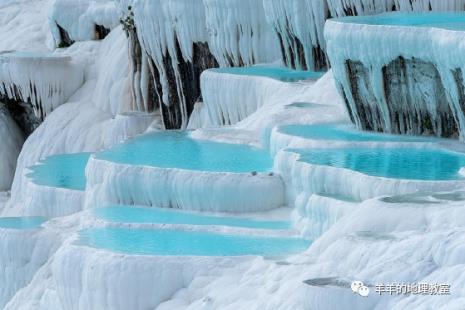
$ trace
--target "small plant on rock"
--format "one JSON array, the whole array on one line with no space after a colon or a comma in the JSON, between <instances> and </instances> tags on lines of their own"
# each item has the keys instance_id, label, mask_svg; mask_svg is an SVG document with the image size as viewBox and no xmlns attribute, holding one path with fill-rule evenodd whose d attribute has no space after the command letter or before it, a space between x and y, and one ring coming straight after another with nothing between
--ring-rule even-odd
<instances>
[{"instance_id":1,"label":"small plant on rock","mask_svg":"<svg viewBox=\"0 0 465 310\"><path fill-rule=\"evenodd\" d=\"M134 13L132 9L132 6L128 6L127 15L124 17L120 18L120 23L122 24L123 28L123 30L127 33L134 31L135 27L134 18Z\"/></svg>"}]
</instances>

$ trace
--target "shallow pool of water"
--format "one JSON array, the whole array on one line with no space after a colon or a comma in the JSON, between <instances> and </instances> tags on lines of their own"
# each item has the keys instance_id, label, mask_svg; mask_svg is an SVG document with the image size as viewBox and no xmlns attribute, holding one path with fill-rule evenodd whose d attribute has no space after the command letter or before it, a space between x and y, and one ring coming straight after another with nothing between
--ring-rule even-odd
<instances>
[{"instance_id":1,"label":"shallow pool of water","mask_svg":"<svg viewBox=\"0 0 465 310\"><path fill-rule=\"evenodd\" d=\"M272 256L281 256L303 252L309 247L310 241L298 238L258 237L254 236L222 234L190 231L166 230L137 229L119 228L96 228L81 231L78 244L99 248L121 253L147 255L203 256L238 256L249 255Z\"/></svg>"},{"instance_id":2,"label":"shallow pool of water","mask_svg":"<svg viewBox=\"0 0 465 310\"><path fill-rule=\"evenodd\" d=\"M420 13L398 12L393 12L389 13L385 13L377 15L367 16L343 17L337 20L352 23L374 25L388 25L405 26L428 27L442 28L452 30L456 30L461 31L465 30L465 14L462 12L424 12Z\"/></svg>"},{"instance_id":3,"label":"shallow pool of water","mask_svg":"<svg viewBox=\"0 0 465 310\"><path fill-rule=\"evenodd\" d=\"M156 208L143 208L127 206L113 206L104 208L97 208L93 210L94 215L98 218L111 222L124 223L143 223L166 224L206 225L226 226L248 228L282 230L290 229L291 225L289 221L274 221L260 220L242 217L226 216L220 216L204 215L200 213L187 212L179 210Z\"/></svg>"},{"instance_id":4,"label":"shallow pool of water","mask_svg":"<svg viewBox=\"0 0 465 310\"><path fill-rule=\"evenodd\" d=\"M2 217L4 218L0 218L0 228L9 229L16 229L20 230L29 229L35 229L40 227L46 220L45 218L41 217Z\"/></svg>"},{"instance_id":5,"label":"shallow pool of water","mask_svg":"<svg viewBox=\"0 0 465 310\"><path fill-rule=\"evenodd\" d=\"M215 172L224 172L245 173L254 171L261 172L271 171L273 164L271 158L266 150L245 145L220 143L202 140L198 140L190 138L187 132L179 131L166 131L147 134L133 139L125 143L118 145L111 149L97 154L97 158L114 162L133 165L138 165L165 168L177 168L182 169Z\"/></svg>"},{"instance_id":6,"label":"shallow pool of water","mask_svg":"<svg viewBox=\"0 0 465 310\"><path fill-rule=\"evenodd\" d=\"M302 80L314 79L312 80L318 79L323 76L325 72L306 71L298 70L292 70L288 68L284 67L267 66L261 65L245 67L234 67L222 68L210 69L216 72L223 73L238 75L253 76L258 76L267 77L282 81L289 82L294 82Z\"/></svg>"},{"instance_id":7,"label":"shallow pool of water","mask_svg":"<svg viewBox=\"0 0 465 310\"><path fill-rule=\"evenodd\" d=\"M91 153L77 153L75 154L68 154L56 155L48 157L37 165L30 167L31 172L27 176L36 184L45 186L77 190L85 190L86 182L85 173L85 169Z\"/></svg>"},{"instance_id":8,"label":"shallow pool of water","mask_svg":"<svg viewBox=\"0 0 465 310\"><path fill-rule=\"evenodd\" d=\"M298 151L301 155L300 161L318 165L325 165L340 168L344 168L360 172L368 175L382 177L401 179L424 180L456 180L462 178L459 173L460 169L465 166L465 154L443 150L429 149L399 148L348 148L346 149L321 149Z\"/></svg>"},{"instance_id":9,"label":"shallow pool of water","mask_svg":"<svg viewBox=\"0 0 465 310\"><path fill-rule=\"evenodd\" d=\"M354 141L361 142L365 141L370 142L429 142L437 140L436 138L431 138L400 135L394 135L381 133L361 131L357 130L354 126L330 123L328 124L302 125L288 125L280 127L279 131L286 134L299 137L316 140L348 141Z\"/></svg>"}]
</instances>

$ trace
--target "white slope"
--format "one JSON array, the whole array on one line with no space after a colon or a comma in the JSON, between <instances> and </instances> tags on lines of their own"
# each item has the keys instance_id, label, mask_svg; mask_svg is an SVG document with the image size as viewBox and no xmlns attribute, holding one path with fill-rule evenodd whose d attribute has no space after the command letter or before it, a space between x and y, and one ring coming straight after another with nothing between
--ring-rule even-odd
<instances>
[{"instance_id":1,"label":"white slope","mask_svg":"<svg viewBox=\"0 0 465 310\"><path fill-rule=\"evenodd\" d=\"M49 17L49 22L55 45L56 46L61 42L62 38L58 26L65 30L72 41L85 41L97 39L96 26L102 26L110 30L119 25L119 14L114 1L108 0L80 1L81 0L53 0L50 10Z\"/></svg>"},{"instance_id":2,"label":"white slope","mask_svg":"<svg viewBox=\"0 0 465 310\"><path fill-rule=\"evenodd\" d=\"M296 183L287 181L287 185L303 192L299 207L302 232L315 236L324 234L303 254L288 259L260 258L233 259L173 258L117 254L76 245L76 230L98 224L86 222L86 214L82 213L70 218L56 218L37 234L28 234L24 240L12 233L2 234L0 266L9 272L1 273L3 302L12 297L5 309L64 309L159 309L163 310L191 309L339 309L461 309L465 298L463 269L465 264L465 227L464 194L456 193L441 196L423 195L367 200L361 203L342 203L334 199L312 196L307 177L298 175ZM21 154L13 192L13 201L4 214L22 213L28 207L21 204L30 190L24 178L24 168L47 155L66 152L94 151L111 145L145 130L151 121L150 117L129 113L125 103L129 102L126 38L121 29L115 29L104 42L84 42L66 50L81 62L86 72L86 82L69 101L52 112L26 143ZM257 98L264 98L259 106L249 101L243 104L245 83L218 82L218 90L238 94L229 102L232 112L247 110L246 115L236 118L237 123L229 128L218 128L196 131L193 136L237 143L268 144L272 130L277 125L292 123L313 123L325 121L347 122L332 74L328 74L314 84L288 84L263 81L265 94L257 90ZM375 293L365 300L341 285L352 280L362 280L369 284L399 282L447 283L451 285L451 296L399 296L377 299ZM332 281L314 281L312 286L304 284L303 280L334 277ZM297 102L316 103L310 108L300 108L291 105ZM361 176L353 175L346 182L360 183ZM274 153L278 153L280 143L274 141ZM61 246L53 256L52 253L57 243ZM299 147L299 140L293 140L293 147ZM378 187L383 188L382 180L378 180ZM342 178L336 172L334 178Z\"/></svg>"},{"instance_id":3,"label":"white slope","mask_svg":"<svg viewBox=\"0 0 465 310\"><path fill-rule=\"evenodd\" d=\"M32 0L28 1L8 0L0 0L0 51L17 50L43 51L48 49L48 43L51 43L51 35L47 20L49 5L49 0Z\"/></svg>"},{"instance_id":4,"label":"white slope","mask_svg":"<svg viewBox=\"0 0 465 310\"><path fill-rule=\"evenodd\" d=\"M3 308L19 289L27 285L32 279L36 273L47 261L57 249L60 243L58 235L51 231L29 230L19 230L17 231L8 229L0 228L0 249L1 247L0 262L1 269L0 276L0 280L2 284L0 288L0 308Z\"/></svg>"},{"instance_id":5,"label":"white slope","mask_svg":"<svg viewBox=\"0 0 465 310\"><path fill-rule=\"evenodd\" d=\"M242 262L197 259L163 258L115 254L72 245L75 229L85 227L85 216L75 215L83 220L79 225L62 218L54 221L65 227L72 227L65 233L69 238L52 258L36 275L33 280L12 299L6 309L87 309L91 307L119 309L132 308L181 309L299 309L310 307L321 309L427 309L430 304L443 309L458 308L465 293L462 289L463 277L459 271L465 262L462 247L465 237L460 231L465 225L463 211L463 195L453 194L442 196L403 196L382 201L376 199L358 203L342 204L339 200L314 197L312 203L326 206L327 210L311 208L301 211L311 220L321 216L320 227L305 227L310 235L323 234L306 253L282 260L256 258ZM263 107L233 128L234 133L247 128L245 123L278 124L289 122L315 122L334 119L334 113L328 113L327 105L340 101L334 88L334 81L329 74L312 87L302 86L307 90L283 103ZM361 280L371 284L400 281L405 282L450 283L453 290L452 296L429 298L422 296L379 298L374 295L366 300L352 293L349 288L340 286L350 280ZM286 103L298 100L316 100L321 107L307 109L286 107ZM313 281L313 286L303 284L306 279L334 277L329 286L322 281ZM215 132L206 130L205 135L215 138ZM169 275L161 286L159 281L165 275ZM144 293L148 286L154 294ZM159 274L158 267L167 271ZM312 225L310 220L302 225Z\"/></svg>"},{"instance_id":6,"label":"white slope","mask_svg":"<svg viewBox=\"0 0 465 310\"><path fill-rule=\"evenodd\" d=\"M127 138L145 131L154 118L150 115L133 114L129 112L126 105L130 101L126 37L123 31L119 28L111 32L109 36L102 42L87 42L73 45L67 52L76 57L80 57L82 62L86 67L87 74L85 84L71 97L69 101L55 110L46 118L44 122L27 140L21 152L18 162L18 167L12 190L12 201L6 211L8 215L24 214L29 206L19 203L27 198L23 194L27 187L27 181L24 175L26 172L25 168L32 166L41 159L54 154L96 151L118 143Z\"/></svg>"}]
</instances>

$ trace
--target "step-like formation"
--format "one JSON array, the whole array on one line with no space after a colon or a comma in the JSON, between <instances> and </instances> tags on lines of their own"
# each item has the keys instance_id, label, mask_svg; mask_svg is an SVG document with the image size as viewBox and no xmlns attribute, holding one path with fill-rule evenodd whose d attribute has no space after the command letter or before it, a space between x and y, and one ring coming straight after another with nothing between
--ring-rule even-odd
<instances>
[{"instance_id":1,"label":"step-like formation","mask_svg":"<svg viewBox=\"0 0 465 310\"><path fill-rule=\"evenodd\" d=\"M78 65L72 62L71 57L58 54L37 53L31 52L5 52L0 54L0 99L7 101L15 101L19 104L26 104L32 108L35 117L41 122L51 112L66 101L84 82L84 70Z\"/></svg>"},{"instance_id":2,"label":"step-like formation","mask_svg":"<svg viewBox=\"0 0 465 310\"><path fill-rule=\"evenodd\" d=\"M196 140L181 132L166 132L145 135L109 150L98 154L90 159L87 169L86 207L91 207L112 204L132 204L157 207L174 208L202 211L227 212L238 213L264 211L282 206L284 202L284 186L279 175L271 173L272 161L266 151L248 146Z\"/></svg>"},{"instance_id":3,"label":"step-like formation","mask_svg":"<svg viewBox=\"0 0 465 310\"><path fill-rule=\"evenodd\" d=\"M326 35L329 57L332 63L334 75L346 103L347 109L353 122L361 129L403 134L425 134L449 137L463 136L465 129L465 116L464 109L465 87L463 73L464 54L460 43L465 39L465 29L463 25L465 18L464 13L420 13L414 14L393 13L370 17L355 17L329 21L326 27Z\"/></svg>"},{"instance_id":4,"label":"step-like formation","mask_svg":"<svg viewBox=\"0 0 465 310\"><path fill-rule=\"evenodd\" d=\"M0 307L4 308L5 304L12 298L17 291L27 285L32 279L37 272L47 261L51 257L58 247L60 243L59 237L54 232L41 230L40 225L46 220L41 218L30 218L32 217L20 218L0 218L0 266L2 266L2 271L0 274L0 280L2 284L0 288Z\"/></svg>"}]
</instances>

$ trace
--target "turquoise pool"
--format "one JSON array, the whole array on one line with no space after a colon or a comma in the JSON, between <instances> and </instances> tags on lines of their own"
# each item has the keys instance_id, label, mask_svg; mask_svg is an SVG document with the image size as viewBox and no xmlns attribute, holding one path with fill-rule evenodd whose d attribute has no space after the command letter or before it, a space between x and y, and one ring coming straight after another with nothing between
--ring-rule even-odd
<instances>
[{"instance_id":1,"label":"turquoise pool","mask_svg":"<svg viewBox=\"0 0 465 310\"><path fill-rule=\"evenodd\" d=\"M164 168L177 168L181 169L214 172L222 172L245 173L254 171L263 172L271 171L273 164L271 157L266 150L245 145L221 143L192 139L187 132L179 131L165 131L146 134L119 145L109 150L96 154L97 158L114 162L126 164L148 166Z\"/></svg>"},{"instance_id":2,"label":"turquoise pool","mask_svg":"<svg viewBox=\"0 0 465 310\"><path fill-rule=\"evenodd\" d=\"M226 216L217 216L203 215L199 213L187 212L179 210L156 208L142 208L127 206L111 206L104 208L97 208L93 210L95 216L106 221L120 223L144 223L167 224L205 225L211 225L237 227L260 229L284 230L292 228L290 222L284 221L269 221L238 217Z\"/></svg>"},{"instance_id":3,"label":"turquoise pool","mask_svg":"<svg viewBox=\"0 0 465 310\"><path fill-rule=\"evenodd\" d=\"M78 244L109 250L114 252L132 254L146 255L179 256L240 256L249 255L272 256L280 256L298 253L306 250L310 246L310 241L298 238L261 237L187 231L169 230L133 229L123 228L95 228L81 231Z\"/></svg>"},{"instance_id":4,"label":"turquoise pool","mask_svg":"<svg viewBox=\"0 0 465 310\"><path fill-rule=\"evenodd\" d=\"M419 13L397 12L390 12L377 15L346 17L339 18L336 20L350 23L374 25L387 25L406 26L427 27L431 27L462 31L465 30L465 14L461 12L425 12Z\"/></svg>"},{"instance_id":5,"label":"turquoise pool","mask_svg":"<svg viewBox=\"0 0 465 310\"><path fill-rule=\"evenodd\" d=\"M91 153L76 153L74 154L68 154L56 155L48 157L35 166L29 167L31 171L27 176L36 184L45 186L77 190L85 190L86 182L85 173L85 169Z\"/></svg>"},{"instance_id":6,"label":"turquoise pool","mask_svg":"<svg viewBox=\"0 0 465 310\"><path fill-rule=\"evenodd\" d=\"M280 127L279 131L286 134L299 137L316 140L348 141L361 142L365 141L370 142L423 142L434 141L435 138L418 137L401 135L394 135L372 132L360 131L351 125L343 125L331 123L327 124L303 125L288 125Z\"/></svg>"},{"instance_id":7,"label":"turquoise pool","mask_svg":"<svg viewBox=\"0 0 465 310\"><path fill-rule=\"evenodd\" d=\"M46 220L45 218L41 217L3 217L5 218L0 218L0 228L9 229L16 229L20 230L29 229L35 229L40 227Z\"/></svg>"},{"instance_id":8,"label":"turquoise pool","mask_svg":"<svg viewBox=\"0 0 465 310\"><path fill-rule=\"evenodd\" d=\"M263 65L256 65L258 66L240 67L233 67L210 69L216 72L223 73L238 75L267 77L278 80L288 82L294 82L302 80L313 79L318 79L323 76L325 72L306 71L298 70L294 70L284 67L267 66Z\"/></svg>"},{"instance_id":9,"label":"turquoise pool","mask_svg":"<svg viewBox=\"0 0 465 310\"><path fill-rule=\"evenodd\" d=\"M382 148L348 148L346 149L319 149L304 151L296 151L301 154L300 161L306 162L317 165L323 165L349 169L373 176L401 179L422 180L453 180L460 179L459 170L465 166L465 154L443 150L429 149L399 148L386 149Z\"/></svg>"}]
</instances>

